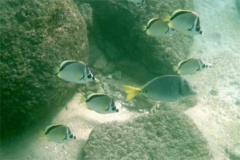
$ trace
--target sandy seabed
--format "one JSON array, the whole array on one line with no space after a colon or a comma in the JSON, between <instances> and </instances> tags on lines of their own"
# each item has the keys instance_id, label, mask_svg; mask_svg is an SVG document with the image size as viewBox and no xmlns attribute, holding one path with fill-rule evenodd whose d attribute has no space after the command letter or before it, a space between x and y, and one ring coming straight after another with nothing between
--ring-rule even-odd
<instances>
[{"instance_id":1,"label":"sandy seabed","mask_svg":"<svg viewBox=\"0 0 240 160\"><path fill-rule=\"evenodd\" d=\"M203 36L194 36L194 44L192 47L192 55L201 58L212 65L212 67L202 72L199 76L191 77L198 89L198 103L195 107L188 109L185 113L192 118L195 123L199 128L208 142L215 160L224 160L229 159L228 151L240 156L240 77L240 73L238 70L240 63L240 33L239 29L240 23L240 16L237 11L234 0L223 1L213 0L207 0L199 1L195 0L195 10L201 17L201 24L203 32Z\"/></svg>"},{"instance_id":2,"label":"sandy seabed","mask_svg":"<svg viewBox=\"0 0 240 160\"><path fill-rule=\"evenodd\" d=\"M240 16L237 11L234 0L221 1L217 0L195 0L195 11L201 18L201 26L203 31L203 35L194 37L194 44L191 48L192 56L201 58L208 63L212 64L211 68L206 69L196 76L186 76L196 87L198 91L198 102L196 106L185 111L188 116L191 117L209 143L210 149L215 160L225 160L229 159L229 152L233 153L240 154L240 74L239 70L240 60L240 33L239 29L240 23ZM42 126L37 126L25 134L13 138L0 148L0 159L5 160L28 160L36 159L43 160L47 159L52 160L68 160L76 159L82 155L81 151L84 145L87 140L92 129L102 123L113 121L126 121L137 115L122 108L121 113L102 115L98 114L93 111L88 110L84 104L80 105L80 93L77 93L61 112L54 118L52 122L44 122ZM73 133L77 136L77 140L71 141L68 143L59 144L48 142L37 134L48 125L51 123L60 123L66 124L70 127Z\"/></svg>"}]
</instances>

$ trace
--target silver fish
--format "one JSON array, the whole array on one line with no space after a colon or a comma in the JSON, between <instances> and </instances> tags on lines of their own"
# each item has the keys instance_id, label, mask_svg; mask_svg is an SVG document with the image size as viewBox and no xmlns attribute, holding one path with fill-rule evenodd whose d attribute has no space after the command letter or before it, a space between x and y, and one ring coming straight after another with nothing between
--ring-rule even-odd
<instances>
[{"instance_id":1,"label":"silver fish","mask_svg":"<svg viewBox=\"0 0 240 160\"><path fill-rule=\"evenodd\" d=\"M47 138L49 141L60 142L64 142L70 139L76 139L76 136L73 135L70 130L69 127L66 126L61 124L56 124L48 126L44 134Z\"/></svg>"},{"instance_id":2,"label":"silver fish","mask_svg":"<svg viewBox=\"0 0 240 160\"><path fill-rule=\"evenodd\" d=\"M91 81L95 81L95 78L86 64L80 61L72 60L66 60L61 63L57 73L58 77L66 81L68 81L76 83L86 83Z\"/></svg>"},{"instance_id":3,"label":"silver fish","mask_svg":"<svg viewBox=\"0 0 240 160\"><path fill-rule=\"evenodd\" d=\"M186 75L193 75L197 73L199 71L204 70L202 69L207 68L211 66L206 64L200 59L198 58L191 58L180 62L178 65L177 69L175 70L179 73L177 74Z\"/></svg>"},{"instance_id":4,"label":"silver fish","mask_svg":"<svg viewBox=\"0 0 240 160\"><path fill-rule=\"evenodd\" d=\"M200 23L200 19L198 15L194 12L189 10L178 10L174 12L169 21L168 25L169 27L174 29L180 32L181 33L191 35L202 34L203 32L201 30Z\"/></svg>"},{"instance_id":5,"label":"silver fish","mask_svg":"<svg viewBox=\"0 0 240 160\"><path fill-rule=\"evenodd\" d=\"M192 88L189 82L181 77L176 75L168 75L164 76L159 76L148 82L142 87L141 88L137 88L130 86L126 86L124 87L126 94L127 92L127 96L126 100L128 101L132 99L134 97L139 95L143 95L143 96L157 101L172 102L176 101L183 98L190 96L197 94L196 93Z\"/></svg>"},{"instance_id":6,"label":"silver fish","mask_svg":"<svg viewBox=\"0 0 240 160\"><path fill-rule=\"evenodd\" d=\"M116 108L115 104L114 99L107 95L99 93L95 93L90 95L89 95L85 102L86 102L87 107L91 110L93 110L99 113L105 114L106 113L114 113L120 111Z\"/></svg>"}]
</instances>

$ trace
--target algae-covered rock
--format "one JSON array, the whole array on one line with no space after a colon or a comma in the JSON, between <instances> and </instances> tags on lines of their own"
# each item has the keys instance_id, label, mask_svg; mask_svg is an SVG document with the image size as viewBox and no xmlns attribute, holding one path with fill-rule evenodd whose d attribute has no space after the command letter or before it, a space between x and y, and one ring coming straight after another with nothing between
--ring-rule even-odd
<instances>
[{"instance_id":1,"label":"algae-covered rock","mask_svg":"<svg viewBox=\"0 0 240 160\"><path fill-rule=\"evenodd\" d=\"M120 70L124 73L142 82L149 80L157 75L173 73L173 65L175 65L189 55L189 47L191 47L193 38L185 35L177 34L171 37L159 37L157 38L148 36L146 33L142 31L143 26L147 24L148 20L155 17L163 17L167 15L171 15L174 10L181 9L192 9L192 2L187 0L150 0L143 4L138 4L130 2L126 0L112 0L104 1L82 0L75 0L78 4L79 10L85 14L87 9L89 12L89 6L81 3L85 2L90 4L92 8L91 12L92 18L87 17L87 21L91 21L92 23L90 28L88 28L90 37L94 39L99 47L110 61L116 65L117 70ZM109 44L113 45L118 50L118 54L108 49Z\"/></svg>"},{"instance_id":2,"label":"algae-covered rock","mask_svg":"<svg viewBox=\"0 0 240 160\"><path fill-rule=\"evenodd\" d=\"M175 159L194 160L200 159L203 160L209 160L212 156L208 149L208 144L198 129L186 115L170 109L168 110L163 110L146 116L140 117L132 121L121 124L113 123L101 125L93 130L84 148L84 157L79 157L79 159L90 160L107 160L111 159L132 160L144 160L148 159L155 160L177 160Z\"/></svg>"},{"instance_id":3,"label":"algae-covered rock","mask_svg":"<svg viewBox=\"0 0 240 160\"><path fill-rule=\"evenodd\" d=\"M26 0L0 0L0 29L1 33L0 38L1 47L0 52L1 84L0 88L1 92L1 135L8 135L25 129L24 127L28 126L41 119L50 111L60 106L68 97L72 95L77 85L66 82L58 78L54 72L54 67L59 65L63 60L70 59L77 59L86 62L87 58L88 46L86 28L85 23L75 4L70 0L42 0L38 1Z\"/></svg>"}]
</instances>

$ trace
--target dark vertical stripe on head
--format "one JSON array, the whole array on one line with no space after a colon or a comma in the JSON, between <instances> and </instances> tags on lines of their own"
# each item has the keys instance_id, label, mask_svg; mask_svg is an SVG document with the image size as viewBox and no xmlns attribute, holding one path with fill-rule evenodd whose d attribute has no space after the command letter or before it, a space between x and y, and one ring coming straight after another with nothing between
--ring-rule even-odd
<instances>
[{"instance_id":1,"label":"dark vertical stripe on head","mask_svg":"<svg viewBox=\"0 0 240 160\"><path fill-rule=\"evenodd\" d=\"M68 140L71 135L72 135L69 127L67 127L66 135L64 139L64 140Z\"/></svg>"},{"instance_id":2,"label":"dark vertical stripe on head","mask_svg":"<svg viewBox=\"0 0 240 160\"><path fill-rule=\"evenodd\" d=\"M88 76L91 75L91 72L88 66L86 65L85 64L86 72L87 75L86 75L88 79L89 77Z\"/></svg>"},{"instance_id":3,"label":"dark vertical stripe on head","mask_svg":"<svg viewBox=\"0 0 240 160\"><path fill-rule=\"evenodd\" d=\"M178 16L183 15L181 14L191 13L191 11L180 11L176 13L169 19L172 20Z\"/></svg>"},{"instance_id":4,"label":"dark vertical stripe on head","mask_svg":"<svg viewBox=\"0 0 240 160\"><path fill-rule=\"evenodd\" d=\"M59 69L59 72L63 70L65 67L69 65L77 62L78 61L71 61L64 63L64 65L60 67L62 68Z\"/></svg>"},{"instance_id":5,"label":"dark vertical stripe on head","mask_svg":"<svg viewBox=\"0 0 240 160\"><path fill-rule=\"evenodd\" d=\"M100 94L99 95L97 94L95 95L93 95L86 100L86 102L88 102L95 98L104 96L106 95Z\"/></svg>"},{"instance_id":6,"label":"dark vertical stripe on head","mask_svg":"<svg viewBox=\"0 0 240 160\"><path fill-rule=\"evenodd\" d=\"M198 16L197 18L196 31L200 31L200 18Z\"/></svg>"},{"instance_id":7,"label":"dark vertical stripe on head","mask_svg":"<svg viewBox=\"0 0 240 160\"><path fill-rule=\"evenodd\" d=\"M202 70L202 67L203 69L205 65L204 62L200 59L198 59L199 64L198 62L199 66L197 70L198 71Z\"/></svg>"},{"instance_id":8,"label":"dark vertical stripe on head","mask_svg":"<svg viewBox=\"0 0 240 160\"><path fill-rule=\"evenodd\" d=\"M54 126L50 126L49 129L48 127L45 133L45 135L46 135L54 129L60 127L64 125L52 125Z\"/></svg>"}]
</instances>

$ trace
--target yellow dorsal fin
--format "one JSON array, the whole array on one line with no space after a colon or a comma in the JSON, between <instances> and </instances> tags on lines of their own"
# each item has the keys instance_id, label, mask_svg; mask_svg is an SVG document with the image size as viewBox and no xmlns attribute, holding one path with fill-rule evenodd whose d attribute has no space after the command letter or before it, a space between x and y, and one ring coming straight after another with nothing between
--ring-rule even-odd
<instances>
[{"instance_id":1,"label":"yellow dorsal fin","mask_svg":"<svg viewBox=\"0 0 240 160\"><path fill-rule=\"evenodd\" d=\"M162 16L162 20L165 22L170 20L171 16L167 14L165 14Z\"/></svg>"},{"instance_id":2,"label":"yellow dorsal fin","mask_svg":"<svg viewBox=\"0 0 240 160\"><path fill-rule=\"evenodd\" d=\"M148 26L144 25L139 29L144 32L147 30L147 27Z\"/></svg>"},{"instance_id":3,"label":"yellow dorsal fin","mask_svg":"<svg viewBox=\"0 0 240 160\"><path fill-rule=\"evenodd\" d=\"M61 69L57 66L54 66L53 70L53 74L58 74L59 73L59 69Z\"/></svg>"},{"instance_id":4,"label":"yellow dorsal fin","mask_svg":"<svg viewBox=\"0 0 240 160\"><path fill-rule=\"evenodd\" d=\"M173 66L173 71L176 72L178 71L178 66L173 65L175 66Z\"/></svg>"},{"instance_id":5,"label":"yellow dorsal fin","mask_svg":"<svg viewBox=\"0 0 240 160\"><path fill-rule=\"evenodd\" d=\"M124 89L127 94L126 101L129 101L130 100L136 96L140 93L141 89L139 88L128 86L124 86Z\"/></svg>"}]
</instances>

